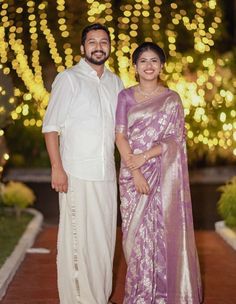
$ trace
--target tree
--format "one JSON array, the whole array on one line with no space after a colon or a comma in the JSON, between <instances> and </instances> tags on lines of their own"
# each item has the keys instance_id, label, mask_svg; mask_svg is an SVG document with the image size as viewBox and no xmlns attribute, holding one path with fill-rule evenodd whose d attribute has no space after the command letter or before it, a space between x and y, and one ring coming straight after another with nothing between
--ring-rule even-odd
<instances>
[{"instance_id":1,"label":"tree","mask_svg":"<svg viewBox=\"0 0 236 304\"><path fill-rule=\"evenodd\" d=\"M51 82L57 72L64 70L79 61L80 32L83 27L89 23L98 22L105 23L109 28L112 40L112 51L108 66L120 75L127 87L135 82L134 70L130 61L131 54L138 44L144 40L157 42L165 51L168 56L168 61L162 78L172 88L178 91L183 100L185 110L190 164L205 163L233 163L236 159L235 91L236 85L234 54L223 41L229 41L223 22L224 18L220 0L182 0L126 0L114 1L108 0L98 1L90 0L77 2L72 0L42 1L5 1L1 0L0 46L0 56L3 66L3 71L11 74L13 79L15 96L18 105L11 115L12 119L25 130L29 128L40 128L48 101Z\"/></svg>"},{"instance_id":2,"label":"tree","mask_svg":"<svg viewBox=\"0 0 236 304\"><path fill-rule=\"evenodd\" d=\"M3 128L7 126L11 120L10 115L11 112L14 108L15 101L13 97L13 86L10 75L5 75L2 71L2 69L0 69L0 80L1 78L0 85L0 178L3 170L3 167L8 159L9 157L8 151L6 145Z\"/></svg>"}]
</instances>

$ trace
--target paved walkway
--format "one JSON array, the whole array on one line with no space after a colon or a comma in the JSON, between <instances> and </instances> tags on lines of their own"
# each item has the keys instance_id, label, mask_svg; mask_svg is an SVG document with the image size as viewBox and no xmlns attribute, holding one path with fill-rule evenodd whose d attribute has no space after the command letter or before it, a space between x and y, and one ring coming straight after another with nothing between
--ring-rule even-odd
<instances>
[{"instance_id":1,"label":"paved walkway","mask_svg":"<svg viewBox=\"0 0 236 304\"><path fill-rule=\"evenodd\" d=\"M50 249L50 254L27 254L25 259L12 282L5 297L0 304L59 304L56 286L56 269L55 265L56 253L56 241L57 227L52 227L45 227L38 237L34 247L41 247ZM230 247L213 231L197 231L196 236L197 244L200 260L205 297L204 304L236 304L236 252ZM124 283L126 267L121 248L121 232L118 228L117 237L117 244L114 265L114 291L111 299L118 304L122 303L124 291Z\"/></svg>"}]
</instances>

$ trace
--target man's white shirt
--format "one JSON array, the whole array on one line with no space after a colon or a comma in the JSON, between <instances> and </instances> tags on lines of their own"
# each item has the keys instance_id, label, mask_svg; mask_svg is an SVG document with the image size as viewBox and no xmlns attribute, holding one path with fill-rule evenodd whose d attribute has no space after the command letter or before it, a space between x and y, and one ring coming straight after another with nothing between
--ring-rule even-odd
<instances>
[{"instance_id":1,"label":"man's white shirt","mask_svg":"<svg viewBox=\"0 0 236 304\"><path fill-rule=\"evenodd\" d=\"M60 150L63 166L67 173L84 180L92 180L96 181L103 180L114 180L116 175L115 171L114 162L115 118L115 113L118 93L124 88L120 78L106 68L100 79L95 70L82 58L79 63L67 70L58 74L53 83L49 103L44 120L42 132L44 133L56 131L60 136Z\"/></svg>"}]
</instances>

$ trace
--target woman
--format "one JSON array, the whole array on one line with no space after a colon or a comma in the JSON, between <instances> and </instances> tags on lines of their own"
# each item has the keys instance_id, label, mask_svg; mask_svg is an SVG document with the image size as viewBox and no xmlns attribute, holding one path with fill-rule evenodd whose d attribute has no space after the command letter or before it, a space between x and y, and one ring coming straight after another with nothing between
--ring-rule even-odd
<instances>
[{"instance_id":1,"label":"woman","mask_svg":"<svg viewBox=\"0 0 236 304\"><path fill-rule=\"evenodd\" d=\"M189 186L184 128L184 113L179 94L163 86L159 80L159 75L165 62L165 54L159 46L146 41L133 52L133 61L139 80L138 85L124 90L119 94L116 116L116 143L121 155L120 188L123 240L123 248L128 268L127 269L124 304L201 304L201 286L198 259L195 244Z\"/></svg>"}]
</instances>

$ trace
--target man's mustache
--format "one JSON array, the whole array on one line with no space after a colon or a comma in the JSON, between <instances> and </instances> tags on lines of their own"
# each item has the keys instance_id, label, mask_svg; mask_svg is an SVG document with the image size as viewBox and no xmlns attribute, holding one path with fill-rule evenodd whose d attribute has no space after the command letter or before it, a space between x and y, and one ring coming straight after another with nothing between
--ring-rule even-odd
<instances>
[{"instance_id":1,"label":"man's mustache","mask_svg":"<svg viewBox=\"0 0 236 304\"><path fill-rule=\"evenodd\" d=\"M92 55L97 54L101 54L105 55L107 54L103 51L94 51L90 54Z\"/></svg>"}]
</instances>

